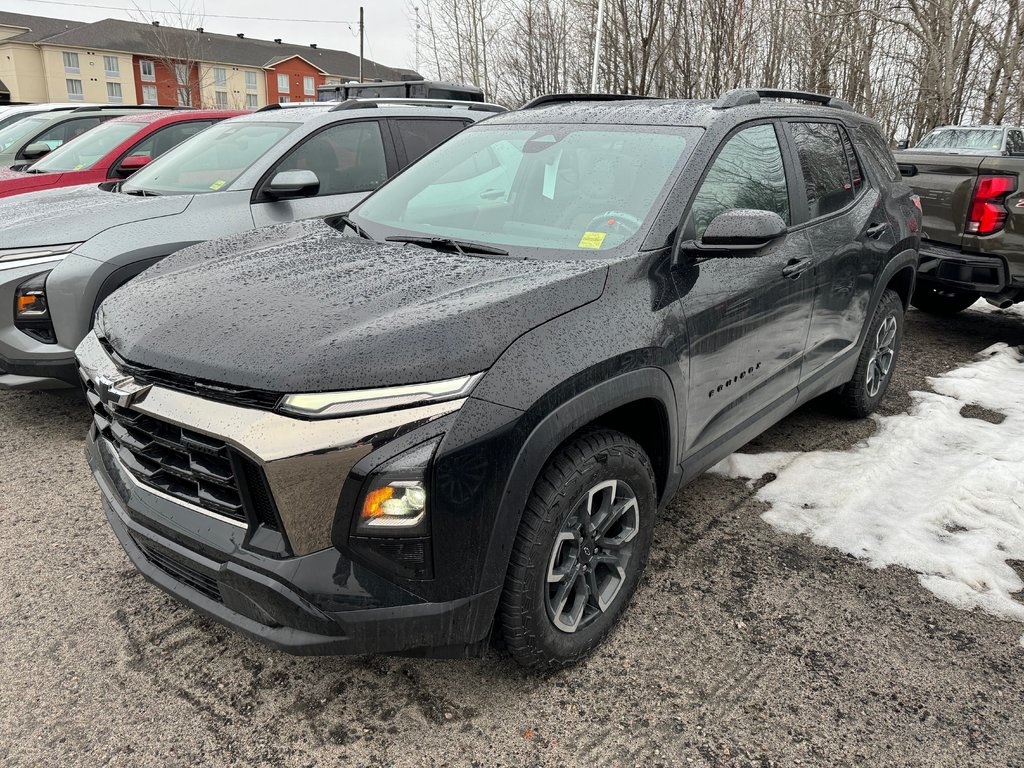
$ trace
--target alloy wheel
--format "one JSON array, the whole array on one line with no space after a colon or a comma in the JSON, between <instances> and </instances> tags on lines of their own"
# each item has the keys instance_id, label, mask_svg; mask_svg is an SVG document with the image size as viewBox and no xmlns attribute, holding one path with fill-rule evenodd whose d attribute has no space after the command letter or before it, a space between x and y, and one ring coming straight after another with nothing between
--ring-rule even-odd
<instances>
[{"instance_id":1,"label":"alloy wheel","mask_svg":"<svg viewBox=\"0 0 1024 768\"><path fill-rule=\"evenodd\" d=\"M633 542L639 531L640 521L638 501L632 488L622 480L609 480L594 485L576 504L556 537L548 562L545 596L548 615L557 629L567 633L573 633L589 625L612 606L624 583L633 553Z\"/></svg>"},{"instance_id":2,"label":"alloy wheel","mask_svg":"<svg viewBox=\"0 0 1024 768\"><path fill-rule=\"evenodd\" d=\"M873 398L877 395L890 371L895 357L895 345L898 328L897 318L893 315L889 315L882 322L876 334L872 354L868 362L866 376L866 390L869 397Z\"/></svg>"}]
</instances>

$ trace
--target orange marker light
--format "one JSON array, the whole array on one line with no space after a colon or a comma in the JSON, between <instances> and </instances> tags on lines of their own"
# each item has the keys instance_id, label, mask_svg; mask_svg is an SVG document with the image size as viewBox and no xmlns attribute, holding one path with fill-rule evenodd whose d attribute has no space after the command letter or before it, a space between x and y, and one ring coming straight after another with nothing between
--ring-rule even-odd
<instances>
[{"instance_id":1,"label":"orange marker light","mask_svg":"<svg viewBox=\"0 0 1024 768\"><path fill-rule=\"evenodd\" d=\"M384 514L383 508L383 504L394 496L394 488L389 486L377 489L369 493L365 498L361 515L362 519L372 519L380 517Z\"/></svg>"},{"instance_id":2,"label":"orange marker light","mask_svg":"<svg viewBox=\"0 0 1024 768\"><path fill-rule=\"evenodd\" d=\"M23 295L17 297L17 312L22 313L22 312L31 311L39 308L35 305L39 304L38 297L33 295Z\"/></svg>"}]
</instances>

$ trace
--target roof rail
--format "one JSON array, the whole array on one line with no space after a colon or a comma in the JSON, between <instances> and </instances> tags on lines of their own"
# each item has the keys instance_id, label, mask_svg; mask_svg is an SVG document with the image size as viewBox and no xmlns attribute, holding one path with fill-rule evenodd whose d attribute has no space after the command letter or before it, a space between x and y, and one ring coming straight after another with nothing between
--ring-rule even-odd
<instances>
[{"instance_id":1,"label":"roof rail","mask_svg":"<svg viewBox=\"0 0 1024 768\"><path fill-rule=\"evenodd\" d=\"M297 102L275 103L271 103L257 109L253 112L262 112L271 111L289 108L297 108L322 107L332 106L340 103L336 101L315 101L313 102Z\"/></svg>"},{"instance_id":2,"label":"roof rail","mask_svg":"<svg viewBox=\"0 0 1024 768\"><path fill-rule=\"evenodd\" d=\"M147 105L134 105L130 104L126 105L108 104L104 105L83 106L71 108L70 112L86 112L112 110L130 110L153 111L192 109L198 109L194 107L169 106Z\"/></svg>"},{"instance_id":3,"label":"roof rail","mask_svg":"<svg viewBox=\"0 0 1024 768\"><path fill-rule=\"evenodd\" d=\"M394 105L401 106L405 105L446 108L460 108L470 110L499 113L508 111L506 107L497 104L447 99L411 98L354 98L341 102L330 111L343 111L364 108L376 108L382 105Z\"/></svg>"},{"instance_id":4,"label":"roof rail","mask_svg":"<svg viewBox=\"0 0 1024 768\"><path fill-rule=\"evenodd\" d=\"M837 97L810 92L791 90L758 88L760 89L732 89L721 96L715 103L712 108L718 110L723 110L745 105L759 104L763 98L772 99L791 99L815 103L824 106L853 112L852 106L844 100Z\"/></svg>"},{"instance_id":5,"label":"roof rail","mask_svg":"<svg viewBox=\"0 0 1024 768\"><path fill-rule=\"evenodd\" d=\"M652 99L658 97L628 94L588 93L555 93L540 96L523 105L520 109L530 109L551 104L582 102L601 102L625 100L633 100Z\"/></svg>"}]
</instances>

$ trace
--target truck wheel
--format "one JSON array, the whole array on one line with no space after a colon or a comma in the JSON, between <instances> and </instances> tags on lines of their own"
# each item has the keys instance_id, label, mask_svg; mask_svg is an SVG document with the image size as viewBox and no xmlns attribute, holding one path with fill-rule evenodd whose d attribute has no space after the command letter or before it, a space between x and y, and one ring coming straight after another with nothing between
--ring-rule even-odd
<instances>
[{"instance_id":1,"label":"truck wheel","mask_svg":"<svg viewBox=\"0 0 1024 768\"><path fill-rule=\"evenodd\" d=\"M539 670L553 670L573 664L587 655L603 641L626 607L642 575L650 548L657 508L656 485L653 469L643 449L629 437L609 429L588 430L567 443L549 460L532 490L513 548L500 608L501 633L508 651L519 664Z\"/></svg>"},{"instance_id":2,"label":"truck wheel","mask_svg":"<svg viewBox=\"0 0 1024 768\"><path fill-rule=\"evenodd\" d=\"M911 305L924 312L937 315L950 315L958 313L969 307L978 300L980 294L975 291L965 291L945 288L918 283L911 300Z\"/></svg>"},{"instance_id":3,"label":"truck wheel","mask_svg":"<svg viewBox=\"0 0 1024 768\"><path fill-rule=\"evenodd\" d=\"M862 418L875 411L890 383L896 364L903 335L905 310L901 299L895 291L887 289L883 294L869 325L867 335L852 379L837 390L839 409L847 416Z\"/></svg>"}]
</instances>

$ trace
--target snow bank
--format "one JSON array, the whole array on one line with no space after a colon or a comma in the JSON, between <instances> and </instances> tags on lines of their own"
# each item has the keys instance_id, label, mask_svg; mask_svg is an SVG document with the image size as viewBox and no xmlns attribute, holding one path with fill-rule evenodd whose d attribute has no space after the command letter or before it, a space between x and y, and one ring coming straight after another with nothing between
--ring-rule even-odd
<instances>
[{"instance_id":1,"label":"snow bank","mask_svg":"<svg viewBox=\"0 0 1024 768\"><path fill-rule=\"evenodd\" d=\"M1024 303L1013 304L1010 308L1004 310L996 307L990 304L984 299L980 299L969 307L967 311L975 311L985 313L1004 315L1014 315L1024 317Z\"/></svg>"},{"instance_id":2,"label":"snow bank","mask_svg":"<svg viewBox=\"0 0 1024 768\"><path fill-rule=\"evenodd\" d=\"M756 497L772 505L762 518L782 531L810 536L814 542L851 553L877 568L896 564L917 571L921 584L940 598L964 609L980 608L996 616L1024 622L1024 606L1011 596L1024 585L1007 560L1024 560L1024 355L1003 343L984 350L977 362L929 380L935 392L915 392L909 413L877 419L879 428L872 437L848 451L733 455L711 470L722 475L758 479L770 471L778 476L759 490ZM965 404L978 405L1006 416L1000 424L959 415Z\"/></svg>"}]
</instances>

